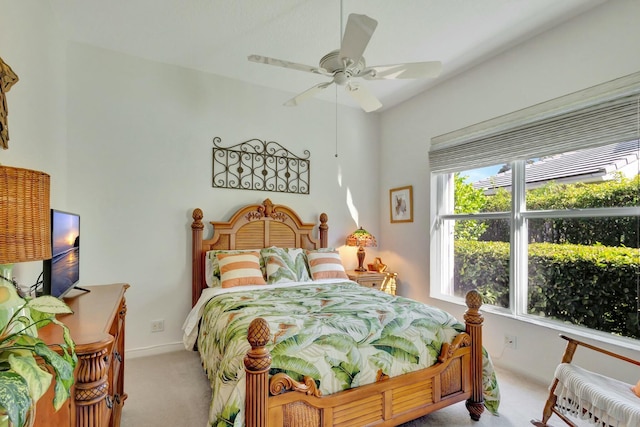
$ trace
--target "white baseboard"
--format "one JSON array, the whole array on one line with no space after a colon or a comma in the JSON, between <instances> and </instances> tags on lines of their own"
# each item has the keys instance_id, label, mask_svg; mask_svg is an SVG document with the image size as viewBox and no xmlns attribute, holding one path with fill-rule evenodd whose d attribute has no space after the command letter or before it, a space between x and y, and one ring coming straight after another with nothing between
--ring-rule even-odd
<instances>
[{"instance_id":1,"label":"white baseboard","mask_svg":"<svg viewBox=\"0 0 640 427\"><path fill-rule=\"evenodd\" d=\"M149 356L178 351L186 351L183 342L177 342L175 343L162 344L154 346L131 349L125 349L125 358L130 359Z\"/></svg>"}]
</instances>

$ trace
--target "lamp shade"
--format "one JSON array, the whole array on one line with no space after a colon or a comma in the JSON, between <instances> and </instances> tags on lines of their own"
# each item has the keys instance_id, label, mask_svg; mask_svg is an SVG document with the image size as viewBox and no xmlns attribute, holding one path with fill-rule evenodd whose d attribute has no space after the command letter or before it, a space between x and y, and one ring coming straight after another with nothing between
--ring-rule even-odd
<instances>
[{"instance_id":1,"label":"lamp shade","mask_svg":"<svg viewBox=\"0 0 640 427\"><path fill-rule=\"evenodd\" d=\"M0 264L9 264L21 262L44 260L51 258L50 201L50 178L48 174L42 172L14 167L0 166Z\"/></svg>"},{"instance_id":2,"label":"lamp shade","mask_svg":"<svg viewBox=\"0 0 640 427\"><path fill-rule=\"evenodd\" d=\"M346 238L346 246L357 246L359 247L357 252L358 266L355 270L361 272L366 270L363 265L365 257L365 252L364 247L373 247L377 246L377 243L375 237L361 227Z\"/></svg>"},{"instance_id":3,"label":"lamp shade","mask_svg":"<svg viewBox=\"0 0 640 427\"><path fill-rule=\"evenodd\" d=\"M376 247L377 243L375 237L367 231L360 227L346 238L346 246L353 246Z\"/></svg>"}]
</instances>

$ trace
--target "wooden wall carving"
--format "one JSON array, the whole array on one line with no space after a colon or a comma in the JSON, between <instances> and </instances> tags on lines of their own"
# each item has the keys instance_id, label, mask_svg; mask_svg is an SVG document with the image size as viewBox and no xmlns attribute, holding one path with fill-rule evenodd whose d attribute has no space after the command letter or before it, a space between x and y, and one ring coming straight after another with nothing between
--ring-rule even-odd
<instances>
[{"instance_id":1,"label":"wooden wall carving","mask_svg":"<svg viewBox=\"0 0 640 427\"><path fill-rule=\"evenodd\" d=\"M9 134L8 129L8 111L5 93L9 91L12 86L18 81L18 77L9 66L0 57L0 146L4 149L8 149Z\"/></svg>"}]
</instances>

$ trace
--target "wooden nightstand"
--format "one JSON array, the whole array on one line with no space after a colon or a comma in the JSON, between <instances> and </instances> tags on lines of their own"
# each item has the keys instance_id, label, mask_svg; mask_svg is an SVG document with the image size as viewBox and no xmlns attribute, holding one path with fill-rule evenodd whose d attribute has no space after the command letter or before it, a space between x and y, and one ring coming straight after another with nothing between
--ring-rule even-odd
<instances>
[{"instance_id":1,"label":"wooden nightstand","mask_svg":"<svg viewBox=\"0 0 640 427\"><path fill-rule=\"evenodd\" d=\"M347 272L348 277L352 280L363 286L383 291L394 296L396 293L396 283L397 273L393 272L382 272L382 273L370 271L362 272L353 270Z\"/></svg>"}]
</instances>

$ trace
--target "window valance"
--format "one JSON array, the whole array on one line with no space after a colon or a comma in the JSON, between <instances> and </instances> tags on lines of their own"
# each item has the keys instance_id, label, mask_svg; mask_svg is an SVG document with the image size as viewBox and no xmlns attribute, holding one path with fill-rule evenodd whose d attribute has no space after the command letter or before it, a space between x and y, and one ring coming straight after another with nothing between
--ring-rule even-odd
<instances>
[{"instance_id":1,"label":"window valance","mask_svg":"<svg viewBox=\"0 0 640 427\"><path fill-rule=\"evenodd\" d=\"M429 162L432 173L453 172L521 159L544 156L601 145L637 139L640 131L640 71L612 81L577 92L452 132L432 138L429 156Z\"/></svg>"}]
</instances>

